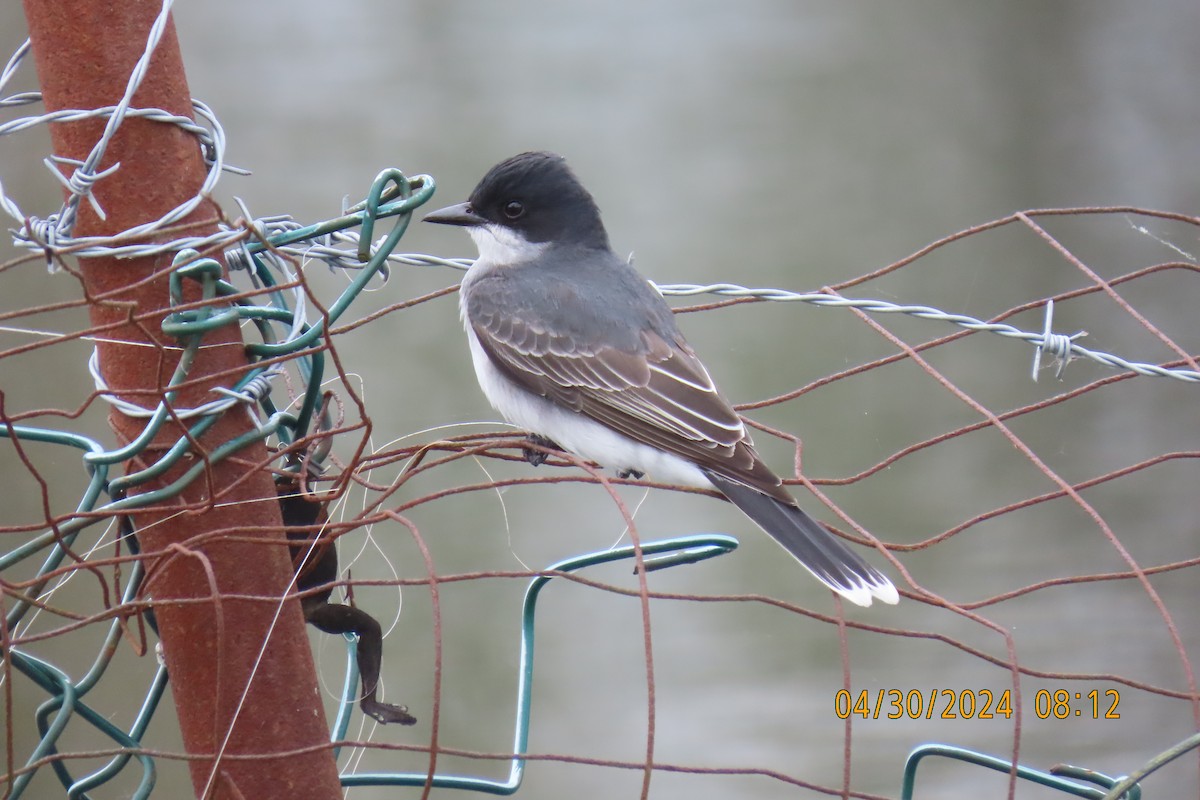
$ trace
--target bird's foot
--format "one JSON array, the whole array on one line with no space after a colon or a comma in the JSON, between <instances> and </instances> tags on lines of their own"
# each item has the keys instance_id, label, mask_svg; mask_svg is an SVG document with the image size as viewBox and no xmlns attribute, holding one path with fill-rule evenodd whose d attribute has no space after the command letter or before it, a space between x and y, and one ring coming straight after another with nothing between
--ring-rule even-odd
<instances>
[{"instance_id":1,"label":"bird's foot","mask_svg":"<svg viewBox=\"0 0 1200 800\"><path fill-rule=\"evenodd\" d=\"M406 706L399 706L368 699L362 699L361 706L364 713L381 723L397 723L403 725L414 725L418 720L409 714Z\"/></svg>"},{"instance_id":2,"label":"bird's foot","mask_svg":"<svg viewBox=\"0 0 1200 800\"><path fill-rule=\"evenodd\" d=\"M534 467L539 466L549 458L549 454L537 448L543 448L562 451L562 449L557 443L545 437L535 434L530 434L527 438L528 443L536 447L523 447L522 454L525 460Z\"/></svg>"},{"instance_id":3,"label":"bird's foot","mask_svg":"<svg viewBox=\"0 0 1200 800\"><path fill-rule=\"evenodd\" d=\"M623 469L625 470L620 470L616 473L619 478L626 479L640 479L644 477L644 473L634 469Z\"/></svg>"}]
</instances>

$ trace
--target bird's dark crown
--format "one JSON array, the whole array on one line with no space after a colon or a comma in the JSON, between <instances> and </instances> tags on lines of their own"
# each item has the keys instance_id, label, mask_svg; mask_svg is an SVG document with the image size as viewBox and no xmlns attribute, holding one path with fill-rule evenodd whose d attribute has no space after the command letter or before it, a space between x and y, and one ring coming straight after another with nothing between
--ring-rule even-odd
<instances>
[{"instance_id":1,"label":"bird's dark crown","mask_svg":"<svg viewBox=\"0 0 1200 800\"><path fill-rule=\"evenodd\" d=\"M510 158L494 166L481 180L469 198L470 211L488 221L513 229L532 242L569 243L608 248L608 241L599 210L590 194L581 184L561 156L546 152L526 152Z\"/></svg>"}]
</instances>

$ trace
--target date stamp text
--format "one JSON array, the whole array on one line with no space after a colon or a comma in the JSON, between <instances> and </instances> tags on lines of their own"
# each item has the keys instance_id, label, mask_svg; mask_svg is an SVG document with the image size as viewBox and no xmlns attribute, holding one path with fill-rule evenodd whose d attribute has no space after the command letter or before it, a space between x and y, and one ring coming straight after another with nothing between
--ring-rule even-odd
<instances>
[{"instance_id":1,"label":"date stamp text","mask_svg":"<svg viewBox=\"0 0 1200 800\"><path fill-rule=\"evenodd\" d=\"M859 690L856 694L843 688L834 694L834 710L838 718L887 719L1011 719L1014 714L1012 690L966 689L953 690L949 689L908 690L892 689ZM1080 691L1038 689L1033 695L1033 713L1039 719L1119 719L1120 692L1116 689Z\"/></svg>"}]
</instances>

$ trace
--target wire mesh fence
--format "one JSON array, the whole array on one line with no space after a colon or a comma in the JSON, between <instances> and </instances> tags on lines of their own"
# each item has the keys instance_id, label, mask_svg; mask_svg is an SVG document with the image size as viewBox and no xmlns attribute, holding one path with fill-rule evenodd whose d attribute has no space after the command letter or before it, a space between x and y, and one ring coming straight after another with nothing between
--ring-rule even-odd
<instances>
[{"instance_id":1,"label":"wire mesh fence","mask_svg":"<svg viewBox=\"0 0 1200 800\"><path fill-rule=\"evenodd\" d=\"M434 178L386 170L341 217L308 226L285 217L222 216L218 235L193 237L169 214L152 229L171 241L139 244L147 229L95 241L71 238L72 204L87 203L98 160L81 168L64 213L41 223L1 192L21 254L0 265L0 281L58 281L71 299L36 305L3 290L0 416L7 518L0 520L6 788L9 796L148 796L189 760L162 700L171 685L155 651L154 578L168 556L145 557L123 519L145 507L184 513L170 498L244 443L199 448L197 440L218 417L247 414L270 456L246 468L270 472L313 507L289 523L298 577L284 597L213 596L231 644L255 650L237 635L236 603L318 597L332 585L335 601L365 609L383 624L383 701L409 707L416 726L378 728L359 712L362 631L341 649L318 640L331 718L330 743L345 787L422 786L492 793L557 793L591 783L602 793L773 791L876 799L902 792L902 754L935 741L997 756L996 776L925 766L912 796L931 796L940 780L1014 791L1019 781L1053 779L1008 766L1053 754L1109 775L1130 773L1173 744L1188 753L1200 714L1193 664L1197 509L1191 403L1200 370L1190 310L1197 217L1133 207L1030 210L956 233L886 267L813 293L730 285L660 285L682 313L712 315L724 325L789 334L762 337L787 363L800 345L819 338L818 379L781 369L776 394L740 406L777 465L794 461L793 478L838 532L875 553L904 596L896 610L857 612L768 578L751 594L732 555L742 533L695 490L605 474L564 454L534 470L523 461L523 433L491 424L380 431L374 379L351 366L355 336L387 337L427 307L448 318L463 260L395 252L411 216L433 195ZM30 397L19 379L64 350L86 371L85 350L108 333L80 320L90 302L76 258L171 253L172 309L161 331L177 340L181 367L138 403L116 400L93 357L89 391ZM974 308L934 308L949 263L998 236L1016 236L1041 248L1058 290L1041 297L982 296ZM229 324L249 330L251 367L197 406L175 402L207 334ZM195 103L202 125L124 105L86 112L116 131L125 114L145 114L197 137L214 183L223 169L223 137L215 114ZM600 512L619 520L620 542L536 561L531 540L581 526ZM103 420L110 409L154 431L173 421L189 430L173 448L115 447ZM713 529L658 535L671 515L642 504L668 491L711 509ZM1087 251L1090 232L1115 225L1146 244L1146 262L1115 265ZM505 532L508 541L449 555L438 543L459 518ZM1144 784L1168 797L1197 789L1196 756L1172 759ZM917 302L883 302L898 272L929 272L930 291ZM510 645L499 657L455 630L481 616ZM186 473L176 489L139 495L139 475L174 464ZM1099 798L1116 782L1069 770L1056 789ZM321 554L336 546L342 563L333 583L305 584ZM579 519L541 513L541 497L566 491L579 503ZM441 289L413 293L405 276L417 268L445 276ZM66 118L42 113L3 122L3 136ZM380 309L359 312L364 291L396 292ZM23 93L0 99L6 113L38 101ZM750 675L777 697L770 705L740 681ZM546 673L567 673L568 681L539 696ZM312 277L331 268L343 280L340 292ZM25 54L19 51L0 80L0 95ZM895 522L895 506L922 509ZM395 371L410 353L398 343Z\"/></svg>"}]
</instances>

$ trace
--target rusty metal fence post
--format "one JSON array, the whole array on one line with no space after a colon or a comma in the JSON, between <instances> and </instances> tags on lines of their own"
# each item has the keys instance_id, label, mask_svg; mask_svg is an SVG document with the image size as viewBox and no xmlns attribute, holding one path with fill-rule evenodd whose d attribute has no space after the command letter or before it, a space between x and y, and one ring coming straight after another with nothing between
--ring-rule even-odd
<instances>
[{"instance_id":1,"label":"rusty metal fence post","mask_svg":"<svg viewBox=\"0 0 1200 800\"><path fill-rule=\"evenodd\" d=\"M142 547L153 572L147 590L154 602L196 795L221 800L341 797L335 761L327 749L328 733L299 603L272 601L287 592L292 573L283 537L271 474L261 468L268 456L261 441L210 468L167 508L160 506L137 516ZM24 0L39 78L48 110L111 106L121 98L162 4L157 0L123 2ZM100 367L108 387L126 399L153 407L179 358L177 345L158 328L166 311L171 253L154 258L83 258L79 261L93 325L106 331L98 346ZM128 118L110 144L102 168L120 162L120 169L95 185L94 194L105 212L104 220L82 203L75 235L110 235L155 218L194 195L204 180L204 163L195 139L175 126ZM247 365L238 328L230 325L206 339L178 401L190 407L211 398L210 387L232 384ZM191 102L176 34L169 23L133 104L191 116ZM52 124L55 155L82 160L103 130L103 120ZM202 453L247 431L251 423L244 415L225 415L199 442ZM113 410L109 421L122 444L138 436L142 423ZM205 203L187 219L193 233L215 229L214 207ZM151 456L182 435L182 425L169 423L142 457ZM182 473L182 466L159 477L157 486L166 485Z\"/></svg>"}]
</instances>

